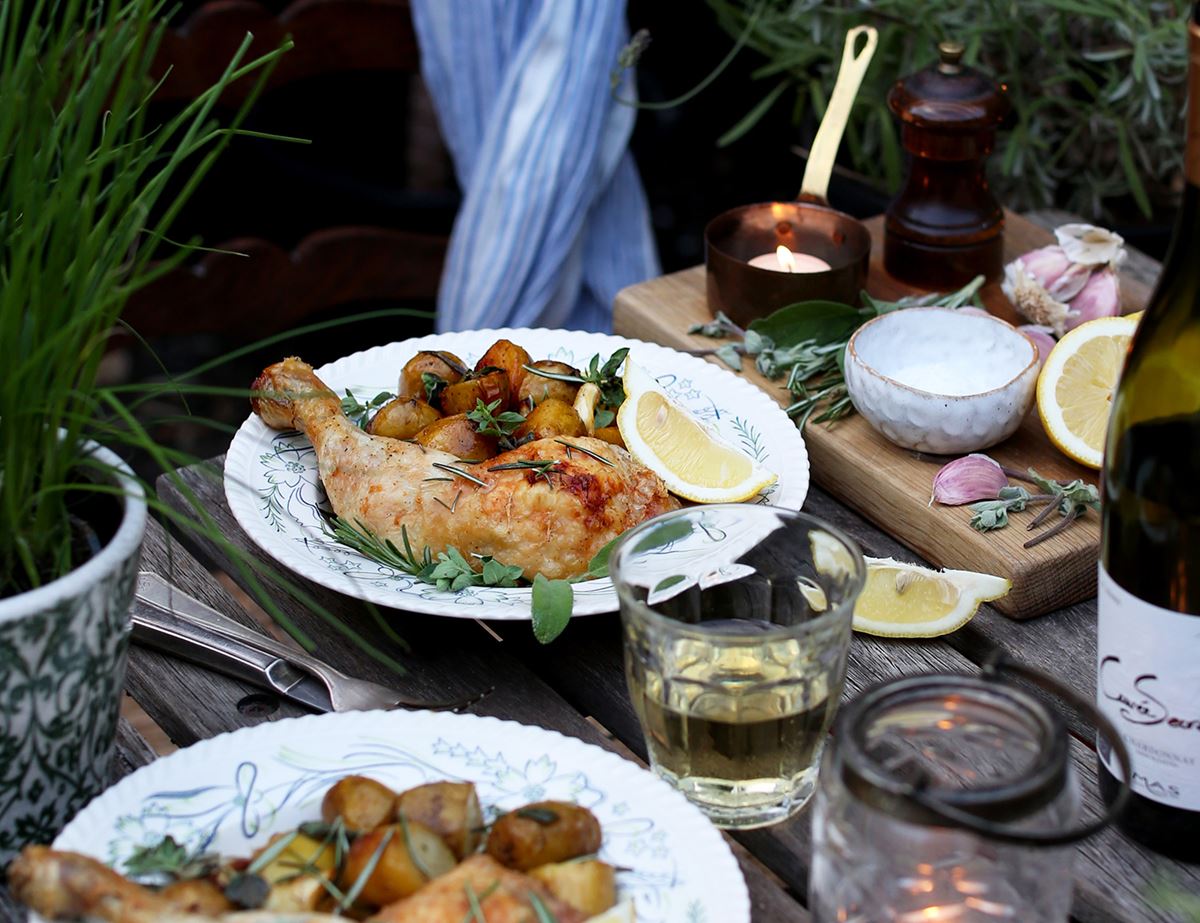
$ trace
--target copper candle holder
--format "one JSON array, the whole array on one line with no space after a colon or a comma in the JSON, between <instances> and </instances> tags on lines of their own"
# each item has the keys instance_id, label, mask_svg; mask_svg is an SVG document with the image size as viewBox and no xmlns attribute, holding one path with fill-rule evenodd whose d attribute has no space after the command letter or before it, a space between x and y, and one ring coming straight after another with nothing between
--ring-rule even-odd
<instances>
[{"instance_id":1,"label":"copper candle holder","mask_svg":"<svg viewBox=\"0 0 1200 923\"><path fill-rule=\"evenodd\" d=\"M847 33L836 84L810 151L798 201L752 204L729 210L711 220L705 230L708 306L713 313L721 311L742 326L783 306L807 300L832 300L856 305L868 276L871 242L867 228L856 219L828 206L827 190L838 146L859 86L877 46L877 31L869 26L858 26ZM830 269L816 272L781 272L749 265L753 257L775 252L779 246L826 261ZM856 55L855 46L860 37L866 40Z\"/></svg>"},{"instance_id":2,"label":"copper candle holder","mask_svg":"<svg viewBox=\"0 0 1200 923\"><path fill-rule=\"evenodd\" d=\"M779 308L796 302L821 299L857 304L868 275L871 246L870 234L861 222L826 205L813 202L771 202L742 206L725 212L710 221L705 230L708 306L713 313L721 311L742 326ZM831 267L828 271L805 273L778 272L749 265L750 258L774 251L781 245L794 252L808 254L825 260Z\"/></svg>"}]
</instances>

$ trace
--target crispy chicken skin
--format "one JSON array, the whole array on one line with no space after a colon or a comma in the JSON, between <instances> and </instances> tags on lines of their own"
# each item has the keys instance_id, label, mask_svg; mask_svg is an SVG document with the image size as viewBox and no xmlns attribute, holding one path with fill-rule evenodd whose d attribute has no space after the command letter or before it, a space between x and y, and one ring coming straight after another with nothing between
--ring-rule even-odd
<instances>
[{"instance_id":1,"label":"crispy chicken skin","mask_svg":"<svg viewBox=\"0 0 1200 923\"><path fill-rule=\"evenodd\" d=\"M215 920L230 923L345 923L345 918L316 914L251 911L212 916L185 912L165 895L157 893L127 879L97 860L78 853L57 851L40 845L25 848L8 868L8 885L15 898L48 919L55 920L97 919L113 923L211 923Z\"/></svg>"},{"instance_id":2,"label":"crispy chicken skin","mask_svg":"<svg viewBox=\"0 0 1200 923\"><path fill-rule=\"evenodd\" d=\"M454 869L428 883L412 896L387 907L370 919L367 923L459 923L472 918L472 909L467 888L478 898L483 917L489 923L537 923L539 918L530 897L531 893L536 894L557 923L580 923L585 919L581 913L554 898L540 883L523 874L506 868L487 855L476 855L462 862Z\"/></svg>"},{"instance_id":3,"label":"crispy chicken skin","mask_svg":"<svg viewBox=\"0 0 1200 923\"><path fill-rule=\"evenodd\" d=\"M592 557L608 542L636 524L679 506L660 479L619 447L584 436L569 440L612 462L610 466L551 439L537 440L477 465L468 465L446 453L398 440L372 436L355 426L342 412L339 399L300 358L288 358L267 368L252 387L263 394L251 400L254 410L269 427L302 430L315 446L320 477L335 513L352 524L357 522L401 547L402 525L416 551L427 545L435 554L452 545L465 554L490 555L504 564L520 566L528 579L539 573L552 580L584 573ZM487 470L516 461L555 461L555 471L546 479L531 469ZM434 462L462 468L484 482L483 487L434 467Z\"/></svg>"}]
</instances>

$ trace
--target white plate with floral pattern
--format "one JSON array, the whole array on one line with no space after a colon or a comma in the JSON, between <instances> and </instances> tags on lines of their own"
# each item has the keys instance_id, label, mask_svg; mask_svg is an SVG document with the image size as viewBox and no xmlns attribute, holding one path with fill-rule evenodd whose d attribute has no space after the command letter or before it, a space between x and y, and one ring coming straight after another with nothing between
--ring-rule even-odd
<instances>
[{"instance_id":1,"label":"white plate with floral pattern","mask_svg":"<svg viewBox=\"0 0 1200 923\"><path fill-rule=\"evenodd\" d=\"M363 556L330 538L325 525L326 498L318 477L314 449L302 433L273 431L252 414L237 431L226 457L224 479L227 500L240 525L260 548L298 575L340 592L392 608L445 616L523 621L530 618L530 588L471 587L457 592L444 591ZM349 389L363 402L382 391L395 391L402 366L420 350L449 350L472 366L495 340L506 337L526 349L535 360L554 359L581 367L597 354L604 360L619 348L628 347L634 362L650 371L669 395L780 478L756 501L799 510L809 489L809 463L803 438L791 419L761 390L725 368L656 344L595 333L539 329L498 329L434 335L402 341L356 353L316 369L320 378L339 395ZM609 579L575 584L573 613L577 615L617 611L617 596Z\"/></svg>"},{"instance_id":2,"label":"white plate with floral pattern","mask_svg":"<svg viewBox=\"0 0 1200 923\"><path fill-rule=\"evenodd\" d=\"M489 717L446 713L389 711L331 714L282 720L237 730L199 743L142 767L93 800L60 834L53 846L95 856L118 870L135 849L156 844L167 834L191 850L210 850L226 856L245 856L275 834L319 818L323 792L345 774L368 775L399 791L431 780L473 781L487 819L530 802L547 799L573 801L595 813L603 831L602 859L630 871L618 873L618 897L634 899L639 923L750 923L749 896L739 867L719 832L675 790L646 770L610 752L556 732Z\"/></svg>"}]
</instances>

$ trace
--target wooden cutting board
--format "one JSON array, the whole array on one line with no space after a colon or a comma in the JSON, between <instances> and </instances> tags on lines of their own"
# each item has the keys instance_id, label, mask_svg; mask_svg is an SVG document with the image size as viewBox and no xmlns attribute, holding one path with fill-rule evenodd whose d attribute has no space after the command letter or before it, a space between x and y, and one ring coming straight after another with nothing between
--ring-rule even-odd
<instances>
[{"instance_id":1,"label":"wooden cutting board","mask_svg":"<svg viewBox=\"0 0 1200 923\"><path fill-rule=\"evenodd\" d=\"M1016 620L1032 617L1095 595L1099 534L1099 517L1091 513L1064 532L1028 550L1021 546L1034 534L1024 528L1037 512L1013 514L1009 528L983 534L970 527L968 509L929 505L932 479L939 467L885 441L861 416L855 415L831 425L808 425L805 432L814 482L939 567L995 573L1013 581L1013 590L994 606ZM698 266L626 288L615 298L614 329L619 334L683 349L711 348L715 341L686 333L689 326L712 318L706 302L704 266ZM1044 434L1035 408L1014 436L986 452L1001 463L1021 470L1032 467L1045 476L1061 480L1080 478L1096 484L1098 473L1077 465L1058 452ZM882 215L867 222L874 241L868 291L888 300L919 291L888 276L882 265ZM1005 261L1054 241L1050 233L1012 212L1006 214ZM1143 284L1124 275L1121 294L1126 312L1142 309L1150 293ZM1020 321L997 284L984 289L983 300L992 312L1015 323ZM792 399L779 382L768 382L748 363L743 374L786 406Z\"/></svg>"}]
</instances>

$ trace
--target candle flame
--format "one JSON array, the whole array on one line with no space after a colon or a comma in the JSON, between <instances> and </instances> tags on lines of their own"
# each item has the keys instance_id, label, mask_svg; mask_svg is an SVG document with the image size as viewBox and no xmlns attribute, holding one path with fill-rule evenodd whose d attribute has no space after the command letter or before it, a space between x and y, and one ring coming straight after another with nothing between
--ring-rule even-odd
<instances>
[{"instance_id":1,"label":"candle flame","mask_svg":"<svg viewBox=\"0 0 1200 923\"><path fill-rule=\"evenodd\" d=\"M787 246L783 245L778 245L776 252L777 259L782 267L789 273L794 273L796 270L796 262L793 254Z\"/></svg>"}]
</instances>

